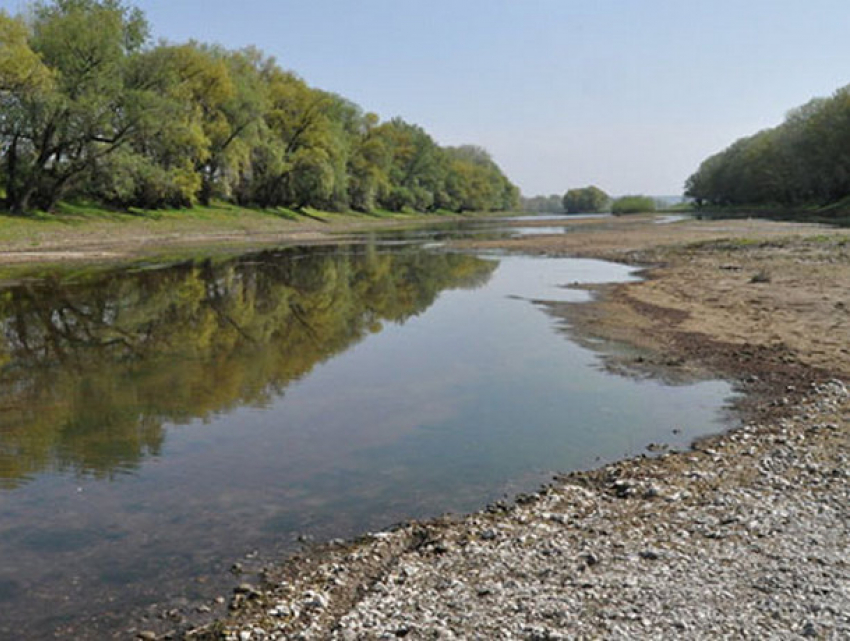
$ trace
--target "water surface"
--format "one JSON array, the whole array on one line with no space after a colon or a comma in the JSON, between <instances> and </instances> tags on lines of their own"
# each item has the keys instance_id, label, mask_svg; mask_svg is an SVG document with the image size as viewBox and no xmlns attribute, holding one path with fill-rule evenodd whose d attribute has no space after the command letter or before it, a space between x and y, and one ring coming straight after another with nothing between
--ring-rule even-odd
<instances>
[{"instance_id":1,"label":"water surface","mask_svg":"<svg viewBox=\"0 0 850 641\"><path fill-rule=\"evenodd\" d=\"M297 536L346 537L408 518L472 510L506 494L533 489L553 472L582 468L642 451L649 442L663 441L683 448L695 435L721 430L722 410L731 388L719 380L678 387L611 376L599 368L596 355L566 340L556 321L532 301L581 300L587 295L563 284L634 279L630 268L600 261L450 253L379 243L345 247L280 250L220 261L206 260L112 272L53 273L0 290L0 383L0 637L42 638L58 627L78 638L120 635L128 613L177 595L187 606L208 601L235 581L226 568L252 550L268 555L294 550Z\"/></svg>"}]
</instances>

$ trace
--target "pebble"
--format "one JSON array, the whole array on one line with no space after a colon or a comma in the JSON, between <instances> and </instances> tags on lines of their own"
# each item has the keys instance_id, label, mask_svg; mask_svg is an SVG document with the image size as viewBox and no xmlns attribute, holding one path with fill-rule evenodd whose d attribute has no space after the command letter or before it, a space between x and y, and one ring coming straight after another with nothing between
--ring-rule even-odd
<instances>
[{"instance_id":1,"label":"pebble","mask_svg":"<svg viewBox=\"0 0 850 641\"><path fill-rule=\"evenodd\" d=\"M738 638L745 632L753 638L850 638L850 569L847 565L850 446L847 418L850 413L850 397L843 382L831 381L815 386L775 423L750 423L691 452L620 462L593 472L564 476L543 491L512 506L501 503L453 522L405 525L391 532L377 533L349 546L330 545L302 576L258 588L244 584L237 588L239 641L264 638L317 640L498 638L515 639L603 638Z\"/></svg>"}]
</instances>

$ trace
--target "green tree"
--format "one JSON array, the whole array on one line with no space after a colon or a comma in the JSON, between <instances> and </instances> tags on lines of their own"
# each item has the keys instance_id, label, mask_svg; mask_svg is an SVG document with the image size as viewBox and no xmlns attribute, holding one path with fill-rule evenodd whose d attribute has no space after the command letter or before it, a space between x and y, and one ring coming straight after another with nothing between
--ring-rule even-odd
<instances>
[{"instance_id":1,"label":"green tree","mask_svg":"<svg viewBox=\"0 0 850 641\"><path fill-rule=\"evenodd\" d=\"M379 196L379 205L387 209L398 211L406 210L419 211L427 211L433 208L435 200L433 195L443 186L444 167L438 146L433 140L421 127L407 123L399 118L395 118L379 127L379 134L390 153L389 178L389 190Z\"/></svg>"},{"instance_id":2,"label":"green tree","mask_svg":"<svg viewBox=\"0 0 850 641\"><path fill-rule=\"evenodd\" d=\"M564 213L563 200L563 196L558 194L541 195L530 197L525 197L521 198L521 208L523 211L537 213Z\"/></svg>"},{"instance_id":3,"label":"green tree","mask_svg":"<svg viewBox=\"0 0 850 641\"><path fill-rule=\"evenodd\" d=\"M443 207L457 211L496 211L510 209L517 205L517 193L486 150L478 146L464 145L465 146L445 148L444 153L448 159L448 170L445 182L445 191L450 199Z\"/></svg>"},{"instance_id":4,"label":"green tree","mask_svg":"<svg viewBox=\"0 0 850 641\"><path fill-rule=\"evenodd\" d=\"M140 50L147 37L147 24L140 12L126 7L116 0L59 0L50 4L40 2L33 5L29 48L52 73L55 81L35 92L29 82L6 91L4 100L11 108L4 113L3 148L8 208L15 212L23 212L32 206L50 210L63 195L84 180L97 161L113 153L125 145L141 116L135 88L125 85L127 64ZM28 57L20 39L20 31L16 31L18 59Z\"/></svg>"},{"instance_id":5,"label":"green tree","mask_svg":"<svg viewBox=\"0 0 850 641\"><path fill-rule=\"evenodd\" d=\"M0 174L7 208L19 214L32 209L52 209L60 199L82 197L121 208L189 207L221 197L247 206L370 210L378 207L415 211L507 210L516 206L520 194L485 150L472 146L442 148L422 128L397 118L384 123L343 97L316 89L257 50L228 51L222 47L197 43L148 45L148 26L142 13L116 0L37 0L25 20L0 12Z\"/></svg>"},{"instance_id":6,"label":"green tree","mask_svg":"<svg viewBox=\"0 0 850 641\"><path fill-rule=\"evenodd\" d=\"M655 200L651 197L639 195L629 195L620 197L614 200L612 204L612 212L616 215L654 212L657 206Z\"/></svg>"},{"instance_id":7,"label":"green tree","mask_svg":"<svg viewBox=\"0 0 850 641\"><path fill-rule=\"evenodd\" d=\"M31 144L27 123L30 113L40 105L47 103L54 91L55 79L53 72L44 65L40 57L30 46L31 33L21 19L11 17L4 12L0 12L0 148L3 158L2 178L6 193L6 207L17 212L22 211L19 193L23 181L22 176L27 170L25 163L29 160L27 152Z\"/></svg>"},{"instance_id":8,"label":"green tree","mask_svg":"<svg viewBox=\"0 0 850 641\"><path fill-rule=\"evenodd\" d=\"M282 70L270 59L265 62L261 71L268 98L268 107L263 116L263 133L259 143L252 149L250 162L241 176L236 192L239 202L269 207L284 205L296 208L319 206L333 201L335 193L345 190L344 177L338 170L345 167L346 147L338 135L337 125L333 118L337 103L337 96L311 88L305 82L293 74Z\"/></svg>"},{"instance_id":9,"label":"green tree","mask_svg":"<svg viewBox=\"0 0 850 641\"><path fill-rule=\"evenodd\" d=\"M239 173L246 167L249 160L251 147L257 143L262 131L260 122L268 107L268 96L259 71L264 56L253 47L237 52L229 52L218 47L204 47L205 51L225 65L222 72L227 78L226 82L227 88L212 107L204 107L203 113L207 121L205 132L208 138L208 155L198 163L197 168L201 175L202 183L199 199L202 204L208 205L213 197L229 198Z\"/></svg>"},{"instance_id":10,"label":"green tree","mask_svg":"<svg viewBox=\"0 0 850 641\"><path fill-rule=\"evenodd\" d=\"M379 195L388 193L390 188L389 177L390 164L392 159L388 143L380 134L378 127L379 117L373 113L367 113L361 117L348 162L348 193L350 206L355 210L365 212L373 211L377 206Z\"/></svg>"},{"instance_id":11,"label":"green tree","mask_svg":"<svg viewBox=\"0 0 850 641\"><path fill-rule=\"evenodd\" d=\"M583 188L569 189L563 197L563 207L568 214L585 213L596 213L604 211L609 207L611 200L609 196L602 190L595 186L590 186Z\"/></svg>"},{"instance_id":12,"label":"green tree","mask_svg":"<svg viewBox=\"0 0 850 641\"><path fill-rule=\"evenodd\" d=\"M781 125L738 140L725 149L705 160L685 184L686 194L694 199L698 205L707 204L725 206L767 204L784 206L823 205L837 201L850 195L850 87L843 87L828 98L815 99L789 113Z\"/></svg>"},{"instance_id":13,"label":"green tree","mask_svg":"<svg viewBox=\"0 0 850 641\"><path fill-rule=\"evenodd\" d=\"M87 190L88 195L111 204L126 207L134 206L148 209L192 206L202 189L205 173L201 170L210 162L213 146L228 123L218 107L232 96L233 90L225 64L191 42L178 46L162 45L137 55L126 69L130 84L143 90L136 93L135 102L141 113L123 148L96 162L94 176Z\"/></svg>"},{"instance_id":14,"label":"green tree","mask_svg":"<svg viewBox=\"0 0 850 641\"><path fill-rule=\"evenodd\" d=\"M39 55L30 48L30 32L22 19L9 16L5 11L0 10L0 94L5 99L10 99L18 92L28 93L51 88L54 79L53 75L43 63Z\"/></svg>"}]
</instances>

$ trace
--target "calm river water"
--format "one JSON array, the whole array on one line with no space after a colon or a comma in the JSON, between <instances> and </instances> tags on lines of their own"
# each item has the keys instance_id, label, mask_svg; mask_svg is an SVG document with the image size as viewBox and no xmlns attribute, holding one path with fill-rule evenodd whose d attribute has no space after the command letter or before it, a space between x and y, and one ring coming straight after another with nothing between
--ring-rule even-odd
<instances>
[{"instance_id":1,"label":"calm river water","mask_svg":"<svg viewBox=\"0 0 850 641\"><path fill-rule=\"evenodd\" d=\"M57 628L77 639L126 634L129 619L169 598L188 607L208 602L238 580L227 569L257 549L262 559L297 549L297 536L347 537L405 519L477 509L502 495L535 489L553 472L582 468L642 451L650 441L685 447L695 436L723 429L723 409L732 391L719 380L672 387L653 381L622 378L601 371L597 355L570 342L537 301L580 300L586 294L560 286L576 282L603 282L635 278L628 267L590 260L461 254L388 241L336 247L291 248L228 259L210 259L124 269L41 273L0 291L0 638L46 638Z\"/></svg>"}]
</instances>

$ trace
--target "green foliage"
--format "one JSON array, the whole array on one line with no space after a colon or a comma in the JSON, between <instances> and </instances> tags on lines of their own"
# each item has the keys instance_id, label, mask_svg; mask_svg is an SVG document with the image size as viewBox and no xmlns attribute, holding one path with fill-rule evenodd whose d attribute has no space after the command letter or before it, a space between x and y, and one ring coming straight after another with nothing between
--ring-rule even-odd
<instances>
[{"instance_id":1,"label":"green foliage","mask_svg":"<svg viewBox=\"0 0 850 641\"><path fill-rule=\"evenodd\" d=\"M644 213L656 211L656 203L654 199L648 196L636 195L627 195L614 200L611 207L612 213L616 215Z\"/></svg>"},{"instance_id":2,"label":"green foliage","mask_svg":"<svg viewBox=\"0 0 850 641\"><path fill-rule=\"evenodd\" d=\"M522 197L520 203L520 209L525 212L538 213L550 213L559 214L564 213L563 202L563 195L553 194L548 196L541 195L530 197Z\"/></svg>"},{"instance_id":3,"label":"green foliage","mask_svg":"<svg viewBox=\"0 0 850 641\"><path fill-rule=\"evenodd\" d=\"M6 85L1 96L4 108L0 141L3 157L7 207L13 212L22 212L31 208L51 209L61 197L89 180L96 164L125 145L144 114L145 90L130 82L129 66L147 37L147 24L139 12L125 7L115 0L62 0L51 4L38 3L33 6L27 45L46 70L37 67L38 88L30 82ZM18 42L19 57L25 48ZM49 75L52 82L42 80Z\"/></svg>"},{"instance_id":4,"label":"green foliage","mask_svg":"<svg viewBox=\"0 0 850 641\"><path fill-rule=\"evenodd\" d=\"M563 197L563 207L568 214L587 213L597 213L606 211L611 202L611 198L602 190L595 186L590 186L583 188L570 189Z\"/></svg>"},{"instance_id":5,"label":"green foliage","mask_svg":"<svg viewBox=\"0 0 850 641\"><path fill-rule=\"evenodd\" d=\"M487 151L477 146L447 147L443 152L447 160L447 171L445 176L443 190L439 191L436 199L436 207L456 211L479 211L508 210L517 206L517 195Z\"/></svg>"},{"instance_id":6,"label":"green foliage","mask_svg":"<svg viewBox=\"0 0 850 641\"><path fill-rule=\"evenodd\" d=\"M119 208L169 208L208 204L215 198L265 208L284 207L294 209L427 211L505 210L515 207L519 193L484 150L473 147L442 148L421 128L397 118L383 124L347 99L312 87L253 48L235 51L194 42L148 46L148 26L140 11L115 0L44 0L34 4L28 21L0 13L0 153L0 191L4 191L6 208L17 213L54 209L59 200L80 197Z\"/></svg>"},{"instance_id":7,"label":"green foliage","mask_svg":"<svg viewBox=\"0 0 850 641\"><path fill-rule=\"evenodd\" d=\"M16 91L25 94L49 89L53 82L53 74L42 62L40 56L31 49L29 42L29 33L26 25L22 19L10 17L5 11L0 11L0 93L4 98L9 99ZM3 106L8 108L9 104Z\"/></svg>"},{"instance_id":8,"label":"green foliage","mask_svg":"<svg viewBox=\"0 0 850 641\"><path fill-rule=\"evenodd\" d=\"M686 195L695 199L698 206L708 204L714 206L777 205L797 208L808 205L826 205L837 202L850 195L850 86L838 90L832 97L815 99L789 113L781 125L738 140L725 150L706 159L686 183Z\"/></svg>"}]
</instances>

